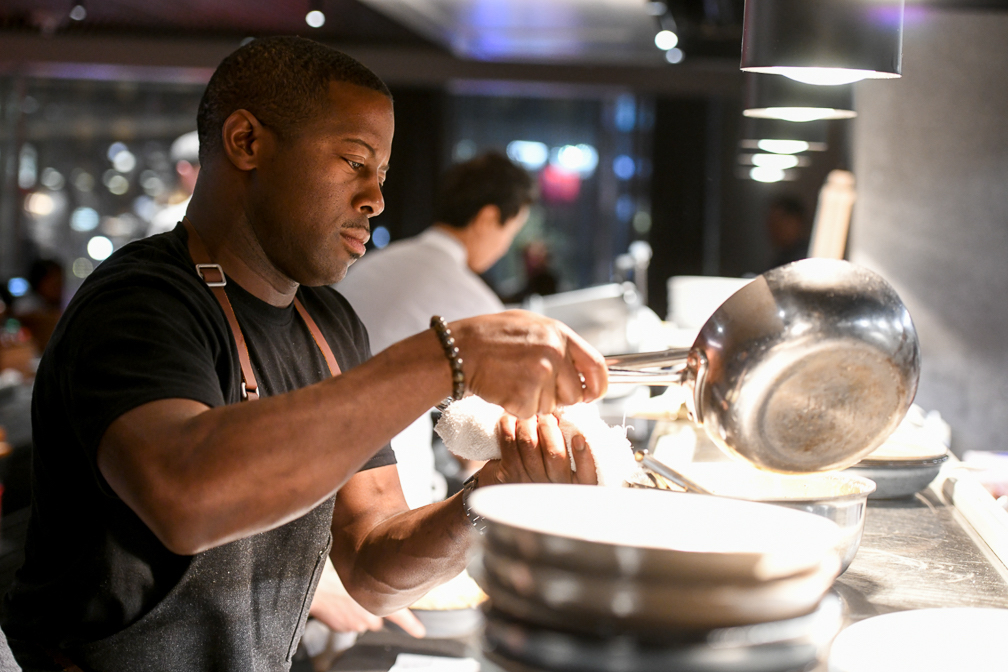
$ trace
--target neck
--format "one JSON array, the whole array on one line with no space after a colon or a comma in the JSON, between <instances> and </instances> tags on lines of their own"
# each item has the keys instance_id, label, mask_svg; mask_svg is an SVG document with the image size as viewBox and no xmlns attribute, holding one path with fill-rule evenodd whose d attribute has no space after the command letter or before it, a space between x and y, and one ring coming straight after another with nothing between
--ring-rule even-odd
<instances>
[{"instance_id":1,"label":"neck","mask_svg":"<svg viewBox=\"0 0 1008 672\"><path fill-rule=\"evenodd\" d=\"M230 279L258 298L274 306L283 307L290 305L298 288L298 283L289 278L273 265L262 248L248 220L245 207L240 198L235 197L233 190L215 189L208 174L207 180L199 179L187 212L187 217L199 234L213 260L221 266Z\"/></svg>"},{"instance_id":2,"label":"neck","mask_svg":"<svg viewBox=\"0 0 1008 672\"><path fill-rule=\"evenodd\" d=\"M472 267L472 261L478 255L477 246L478 242L470 227L461 229L442 223L436 223L431 227L450 236L459 242L466 249L467 257L467 266L477 274L482 272Z\"/></svg>"}]
</instances>

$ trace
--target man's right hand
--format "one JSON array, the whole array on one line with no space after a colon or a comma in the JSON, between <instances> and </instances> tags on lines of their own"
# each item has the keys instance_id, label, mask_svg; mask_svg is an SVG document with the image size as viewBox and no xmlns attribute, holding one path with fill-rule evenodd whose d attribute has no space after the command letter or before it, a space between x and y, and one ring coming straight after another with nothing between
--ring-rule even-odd
<instances>
[{"instance_id":1,"label":"man's right hand","mask_svg":"<svg viewBox=\"0 0 1008 672\"><path fill-rule=\"evenodd\" d=\"M522 418L551 413L559 406L597 399L605 393L608 384L607 369L602 355L565 325L555 320L524 311L510 311L463 320L449 324L462 357L467 389L490 402L498 404L513 415Z\"/></svg>"}]
</instances>

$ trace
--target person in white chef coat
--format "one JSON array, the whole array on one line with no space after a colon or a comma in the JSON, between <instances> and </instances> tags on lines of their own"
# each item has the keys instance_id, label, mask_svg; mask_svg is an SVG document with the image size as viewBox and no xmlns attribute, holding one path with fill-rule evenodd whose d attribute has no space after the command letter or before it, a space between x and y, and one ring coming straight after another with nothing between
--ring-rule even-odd
<instances>
[{"instance_id":1,"label":"person in white chef coat","mask_svg":"<svg viewBox=\"0 0 1008 672\"><path fill-rule=\"evenodd\" d=\"M369 253L354 265L344 280L334 287L349 300L368 330L372 352L378 352L401 339L429 328L430 315L443 315L448 321L502 311L505 307L490 287L479 277L506 253L523 225L536 195L535 184L529 174L500 153L490 152L451 167L441 178L435 197L434 223L420 235L390 244L387 248ZM426 413L391 441L407 503L413 508L431 503L435 478L431 417Z\"/></svg>"}]
</instances>

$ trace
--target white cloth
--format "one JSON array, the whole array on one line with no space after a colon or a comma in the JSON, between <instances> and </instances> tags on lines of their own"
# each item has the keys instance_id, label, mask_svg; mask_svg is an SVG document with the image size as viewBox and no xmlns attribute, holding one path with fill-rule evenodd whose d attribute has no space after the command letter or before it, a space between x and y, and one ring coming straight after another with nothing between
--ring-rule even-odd
<instances>
[{"instance_id":1,"label":"white cloth","mask_svg":"<svg viewBox=\"0 0 1008 672\"><path fill-rule=\"evenodd\" d=\"M558 409L559 424L571 461L572 470L576 471L571 444L572 435L579 433L583 436L595 462L598 484L619 487L628 481L632 481L639 468L633 456L632 447L622 427L611 427L602 420L596 404L580 403ZM499 459L501 455L498 440L498 421L505 410L474 395L451 404L442 415L435 429L451 452L465 459L476 460Z\"/></svg>"},{"instance_id":2,"label":"white cloth","mask_svg":"<svg viewBox=\"0 0 1008 672\"><path fill-rule=\"evenodd\" d=\"M371 251L351 266L347 277L334 287L348 299L368 330L372 352L376 353L409 336L428 329L431 315L440 315L449 321L502 311L505 306L481 278L467 267L467 250L456 238L435 228L431 228L418 236L393 243L383 250ZM432 482L436 483L429 414L425 414L391 441L403 490L410 508L432 503Z\"/></svg>"}]
</instances>

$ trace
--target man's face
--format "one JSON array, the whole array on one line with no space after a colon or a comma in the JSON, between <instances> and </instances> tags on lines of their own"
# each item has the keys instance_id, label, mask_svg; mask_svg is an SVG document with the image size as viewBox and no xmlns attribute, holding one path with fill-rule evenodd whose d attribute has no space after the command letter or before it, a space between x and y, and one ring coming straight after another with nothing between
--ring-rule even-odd
<instances>
[{"instance_id":1,"label":"man's face","mask_svg":"<svg viewBox=\"0 0 1008 672\"><path fill-rule=\"evenodd\" d=\"M394 127L393 108L390 100L380 92L344 82L331 82L327 107L318 117L303 123L290 138L276 139L261 166L253 173L247 215L262 248L273 265L290 278L301 284L315 286L337 282L343 278L350 264L364 254L364 246L369 238L369 219L381 213L384 207L381 189L388 166Z\"/></svg>"}]
</instances>

